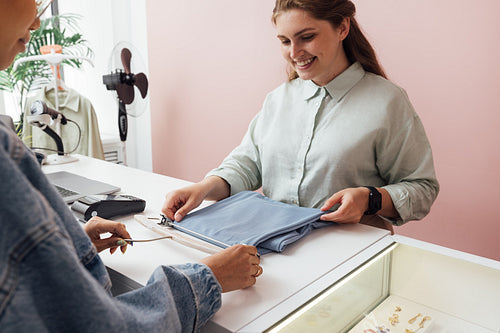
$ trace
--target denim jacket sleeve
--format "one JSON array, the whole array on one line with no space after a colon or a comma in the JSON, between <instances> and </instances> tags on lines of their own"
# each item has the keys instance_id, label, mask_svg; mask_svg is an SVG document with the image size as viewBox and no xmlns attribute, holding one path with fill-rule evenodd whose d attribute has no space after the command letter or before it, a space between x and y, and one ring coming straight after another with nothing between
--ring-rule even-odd
<instances>
[{"instance_id":1,"label":"denim jacket sleeve","mask_svg":"<svg viewBox=\"0 0 500 333\"><path fill-rule=\"evenodd\" d=\"M146 286L115 298L109 293L110 283L105 267L91 242L55 190L45 177L32 153L13 133L0 124L0 325L2 332L79 332L83 331L116 332L196 332L221 306L221 288L210 269L202 264L189 264L173 266L161 266L154 271Z\"/></svg>"}]
</instances>

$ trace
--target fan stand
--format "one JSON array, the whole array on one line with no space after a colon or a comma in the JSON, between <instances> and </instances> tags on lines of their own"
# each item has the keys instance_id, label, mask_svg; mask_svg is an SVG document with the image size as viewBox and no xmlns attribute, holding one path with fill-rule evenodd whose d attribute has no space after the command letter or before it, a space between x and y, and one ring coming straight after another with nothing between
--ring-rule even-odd
<instances>
[{"instance_id":1,"label":"fan stand","mask_svg":"<svg viewBox=\"0 0 500 333\"><path fill-rule=\"evenodd\" d=\"M128 128L128 121L127 117L126 104L122 101L119 99L118 123L120 138L122 142L123 161L124 165L128 165L127 164L126 141Z\"/></svg>"},{"instance_id":2,"label":"fan stand","mask_svg":"<svg viewBox=\"0 0 500 333\"><path fill-rule=\"evenodd\" d=\"M134 100L134 90L136 86L140 93L140 94L143 99L146 97L148 88L148 80L146 76L143 72L135 73L131 72L131 64L132 54L128 47L123 47L120 54L121 64L123 65L123 69L118 68L110 74L103 75L103 82L106 86L107 90L112 90L116 91L118 99L118 124L120 139L122 141L123 159L124 164L127 165L127 160L126 143L128 125L126 105L132 104Z\"/></svg>"}]
</instances>

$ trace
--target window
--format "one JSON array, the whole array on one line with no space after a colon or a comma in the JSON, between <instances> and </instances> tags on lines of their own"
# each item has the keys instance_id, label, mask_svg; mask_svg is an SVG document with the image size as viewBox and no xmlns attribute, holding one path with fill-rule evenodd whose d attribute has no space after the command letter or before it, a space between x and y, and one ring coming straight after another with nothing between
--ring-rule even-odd
<instances>
[{"instance_id":1,"label":"window","mask_svg":"<svg viewBox=\"0 0 500 333\"><path fill-rule=\"evenodd\" d=\"M80 70L65 66L64 71L64 80L67 86L72 88L88 98L92 103L97 114L99 126L103 140L119 140L117 120L118 108L114 92L108 91L102 81L102 75L109 73L110 69L108 63L112 49L118 42L125 41L130 43L142 52L145 68L147 64L147 45L145 0L108 0L104 1L92 0L54 0L52 8L56 13L75 13L83 16L78 24L83 35L94 52L94 68L85 62ZM147 103L146 110L139 118L128 118L128 134L126 143L127 151L126 157L128 165L149 171L152 169L151 146L151 129L149 103ZM14 97L4 93L3 104L0 96L0 113L11 114L15 120L19 118L19 112L15 105ZM44 15L50 15L49 9ZM144 72L148 75L147 67Z\"/></svg>"}]
</instances>

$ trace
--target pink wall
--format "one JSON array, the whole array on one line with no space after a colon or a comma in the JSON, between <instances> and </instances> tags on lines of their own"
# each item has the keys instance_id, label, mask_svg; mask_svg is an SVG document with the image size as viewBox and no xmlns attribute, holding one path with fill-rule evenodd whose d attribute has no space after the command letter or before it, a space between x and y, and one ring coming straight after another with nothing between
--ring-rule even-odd
<instances>
[{"instance_id":1,"label":"pink wall","mask_svg":"<svg viewBox=\"0 0 500 333\"><path fill-rule=\"evenodd\" d=\"M487 257L500 260L500 174L499 170L500 158L500 65L500 45L498 41L500 2L493 0L481 1L481 7L471 1L457 0L385 1L357 0L358 19L377 51L380 59L391 79L406 89L425 126L434 151L435 165L441 185L441 192L430 214L423 221L410 223L395 230L400 234ZM218 165L225 155L239 143L251 118L258 112L267 93L285 79L284 67L274 29L269 20L274 1L197 0L186 1L147 2L149 39L153 149L153 167L156 172L193 181L199 181L207 171Z\"/></svg>"},{"instance_id":2,"label":"pink wall","mask_svg":"<svg viewBox=\"0 0 500 333\"><path fill-rule=\"evenodd\" d=\"M197 0L193 1L167 1L147 2L151 92L153 149L153 170L157 172L197 182L212 168L217 166L221 161L240 141L251 119L261 106L266 94L286 78L273 26L270 21L271 1Z\"/></svg>"}]
</instances>

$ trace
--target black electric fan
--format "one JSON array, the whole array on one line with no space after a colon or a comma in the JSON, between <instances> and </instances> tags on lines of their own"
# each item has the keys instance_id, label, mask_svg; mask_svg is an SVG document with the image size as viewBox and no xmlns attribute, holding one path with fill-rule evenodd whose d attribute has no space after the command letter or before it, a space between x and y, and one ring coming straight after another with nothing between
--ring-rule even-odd
<instances>
[{"instance_id":1,"label":"black electric fan","mask_svg":"<svg viewBox=\"0 0 500 333\"><path fill-rule=\"evenodd\" d=\"M141 72L137 74L132 73L131 66L132 52L127 48L123 48L121 51L121 61L124 69L116 69L114 73L103 75L103 82L106 86L107 90L113 90L117 92L118 104L118 127L121 141L126 141L128 125L126 104L127 105L131 104L134 100L135 95L134 86L137 87L143 99L146 97L148 90L148 80L145 74Z\"/></svg>"}]
</instances>

